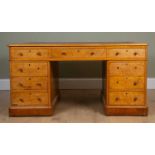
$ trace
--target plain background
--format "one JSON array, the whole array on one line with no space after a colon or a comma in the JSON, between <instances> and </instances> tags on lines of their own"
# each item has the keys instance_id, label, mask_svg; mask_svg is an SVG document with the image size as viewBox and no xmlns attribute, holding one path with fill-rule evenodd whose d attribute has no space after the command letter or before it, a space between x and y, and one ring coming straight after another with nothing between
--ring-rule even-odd
<instances>
[{"instance_id":1,"label":"plain background","mask_svg":"<svg viewBox=\"0 0 155 155\"><path fill-rule=\"evenodd\" d=\"M148 77L155 77L155 68L154 70L155 62L154 60L155 56L154 50L155 48L155 33L151 32L4 32L0 32L0 66L4 66L3 67L0 71L0 79L10 78L9 77L9 55L8 57L9 52L7 45L11 43L37 42L145 42L149 44L148 71ZM85 62L61 62L60 65L60 77L65 78L97 78L101 77L101 62L89 61Z\"/></svg>"}]
</instances>

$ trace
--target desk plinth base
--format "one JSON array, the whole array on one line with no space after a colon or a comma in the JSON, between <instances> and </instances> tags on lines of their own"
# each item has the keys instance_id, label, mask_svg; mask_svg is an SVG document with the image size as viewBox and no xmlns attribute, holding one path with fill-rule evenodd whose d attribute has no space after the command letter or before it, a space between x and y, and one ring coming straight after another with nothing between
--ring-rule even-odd
<instances>
[{"instance_id":1,"label":"desk plinth base","mask_svg":"<svg viewBox=\"0 0 155 155\"><path fill-rule=\"evenodd\" d=\"M148 114L148 107L139 107L131 108L127 107L123 108L119 107L112 107L106 106L105 105L104 110L105 115L110 116L147 116Z\"/></svg>"},{"instance_id":2,"label":"desk plinth base","mask_svg":"<svg viewBox=\"0 0 155 155\"><path fill-rule=\"evenodd\" d=\"M10 107L9 110L9 116L15 117L16 116L49 116L53 115L54 111L52 107L36 107L38 108L34 107Z\"/></svg>"}]
</instances>

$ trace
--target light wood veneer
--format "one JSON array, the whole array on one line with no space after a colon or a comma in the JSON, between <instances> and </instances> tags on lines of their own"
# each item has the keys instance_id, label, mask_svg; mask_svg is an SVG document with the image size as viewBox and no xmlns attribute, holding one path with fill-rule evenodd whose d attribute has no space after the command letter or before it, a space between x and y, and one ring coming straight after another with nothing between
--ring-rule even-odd
<instances>
[{"instance_id":1,"label":"light wood veneer","mask_svg":"<svg viewBox=\"0 0 155 155\"><path fill-rule=\"evenodd\" d=\"M22 116L45 115L52 115L54 110L55 104L59 96L58 83L58 61L103 61L103 78L106 78L104 85L103 84L102 96L104 96L104 103L103 105L106 115L147 115L148 109L146 101L147 95L146 95L147 59L147 43L33 43L29 44L9 44L10 52L10 66L11 88L11 104L9 111L10 116Z\"/></svg>"}]
</instances>

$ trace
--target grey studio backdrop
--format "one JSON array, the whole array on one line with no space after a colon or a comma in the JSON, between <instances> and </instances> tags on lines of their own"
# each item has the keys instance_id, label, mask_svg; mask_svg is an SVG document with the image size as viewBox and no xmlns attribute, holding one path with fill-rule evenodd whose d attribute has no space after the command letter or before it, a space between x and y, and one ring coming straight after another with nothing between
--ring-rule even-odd
<instances>
[{"instance_id":1,"label":"grey studio backdrop","mask_svg":"<svg viewBox=\"0 0 155 155\"><path fill-rule=\"evenodd\" d=\"M7 45L11 43L37 42L145 42L149 44L149 53L148 60L149 58L148 67L148 77L150 78L154 78L155 76L155 71L154 66L155 68L155 52L154 54L155 46L155 33L153 32L99 32L66 32L0 32L0 79L8 79L9 77L9 54ZM88 79L89 78L100 78L102 71L101 62L93 61L89 61L91 62L60 62L60 78L66 79L68 78L77 79L84 78Z\"/></svg>"}]
</instances>

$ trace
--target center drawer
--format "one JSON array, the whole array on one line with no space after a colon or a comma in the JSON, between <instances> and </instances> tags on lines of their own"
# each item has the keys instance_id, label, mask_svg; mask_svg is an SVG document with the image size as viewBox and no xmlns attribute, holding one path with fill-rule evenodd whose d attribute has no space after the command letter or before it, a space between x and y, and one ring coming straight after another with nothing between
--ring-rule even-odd
<instances>
[{"instance_id":1,"label":"center drawer","mask_svg":"<svg viewBox=\"0 0 155 155\"><path fill-rule=\"evenodd\" d=\"M15 106L45 106L49 104L48 99L48 93L40 92L23 92L19 91L21 92L14 92L11 94L12 98L12 105Z\"/></svg>"},{"instance_id":2,"label":"center drawer","mask_svg":"<svg viewBox=\"0 0 155 155\"><path fill-rule=\"evenodd\" d=\"M44 62L32 62L34 63L30 62L12 62L11 65L11 75L14 76L47 76L48 74L48 63Z\"/></svg>"},{"instance_id":3,"label":"center drawer","mask_svg":"<svg viewBox=\"0 0 155 155\"><path fill-rule=\"evenodd\" d=\"M12 79L11 85L13 90L47 90L48 86L47 87L48 81L47 77L12 77L11 81Z\"/></svg>"},{"instance_id":4,"label":"center drawer","mask_svg":"<svg viewBox=\"0 0 155 155\"><path fill-rule=\"evenodd\" d=\"M76 58L85 57L89 58L93 57L91 58L95 57L106 58L106 49L100 48L52 48L50 53L50 57L53 58L69 58L69 57L71 58L76 57L74 58L78 57Z\"/></svg>"}]
</instances>

